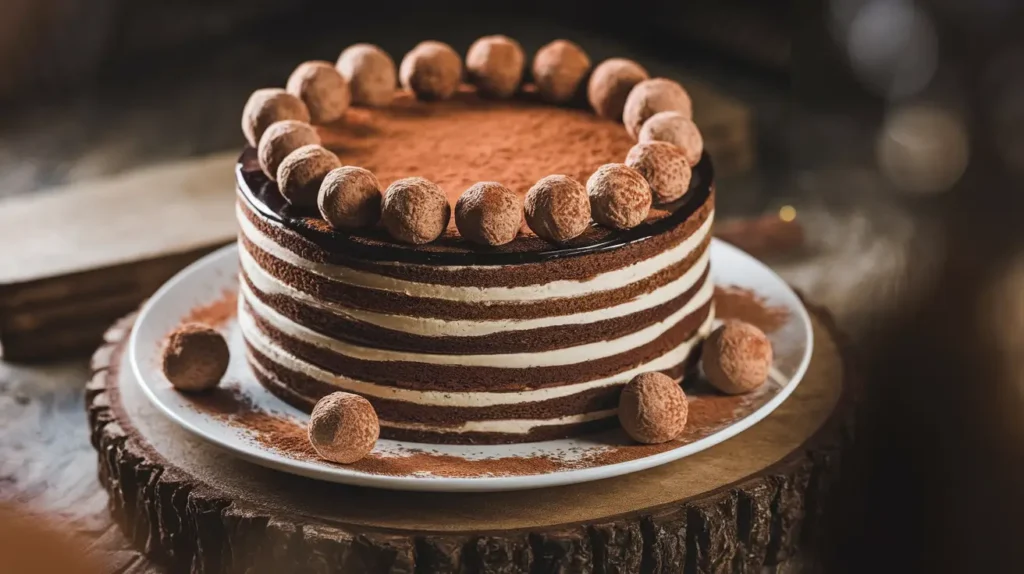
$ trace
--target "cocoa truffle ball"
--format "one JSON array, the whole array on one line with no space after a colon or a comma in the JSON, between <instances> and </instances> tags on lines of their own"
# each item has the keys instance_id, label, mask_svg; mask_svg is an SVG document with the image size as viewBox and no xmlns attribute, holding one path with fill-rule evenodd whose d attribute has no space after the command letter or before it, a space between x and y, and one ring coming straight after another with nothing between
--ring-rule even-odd
<instances>
[{"instance_id":1,"label":"cocoa truffle ball","mask_svg":"<svg viewBox=\"0 0 1024 574\"><path fill-rule=\"evenodd\" d=\"M305 104L298 98L279 88L263 88L255 91L251 94L243 109L241 125L243 133L251 147L257 146L265 130L272 124L279 121L291 119L306 123L310 123L310 114Z\"/></svg>"},{"instance_id":2,"label":"cocoa truffle ball","mask_svg":"<svg viewBox=\"0 0 1024 574\"><path fill-rule=\"evenodd\" d=\"M678 438L685 428L688 414L688 401L680 385L673 379L659 372L648 372L636 376L624 388L620 397L618 412L620 423L628 435L638 442L650 444L662 443Z\"/></svg>"},{"instance_id":3,"label":"cocoa truffle ball","mask_svg":"<svg viewBox=\"0 0 1024 574\"><path fill-rule=\"evenodd\" d=\"M550 175L538 181L528 192L525 199L524 211L527 224L536 235L551 242L560 243L568 241L582 234L587 228L590 222L591 211L589 198L583 185L568 176L562 175Z\"/></svg>"},{"instance_id":4,"label":"cocoa truffle ball","mask_svg":"<svg viewBox=\"0 0 1024 574\"><path fill-rule=\"evenodd\" d=\"M446 43L435 41L424 41L419 44L403 58L399 70L399 78L403 87L413 91L418 99L427 101L448 99L454 94L460 84L462 73L462 62L458 53Z\"/></svg>"},{"instance_id":5,"label":"cocoa truffle ball","mask_svg":"<svg viewBox=\"0 0 1024 574\"><path fill-rule=\"evenodd\" d=\"M366 399L358 395L344 392L336 392L326 396L319 400L312 411L308 428L308 436L311 444L319 456L329 461L342 464L350 464L363 458L372 451L379 436L379 420L373 407Z\"/></svg>"},{"instance_id":6,"label":"cocoa truffle ball","mask_svg":"<svg viewBox=\"0 0 1024 574\"><path fill-rule=\"evenodd\" d=\"M336 229L356 229L370 227L376 224L380 218L382 196L379 182L373 173L361 167L344 166L330 171L325 177L321 185L318 197L318 207L324 219Z\"/></svg>"},{"instance_id":7,"label":"cocoa truffle ball","mask_svg":"<svg viewBox=\"0 0 1024 574\"><path fill-rule=\"evenodd\" d=\"M523 204L520 196L497 182L479 182L467 189L459 198L455 207L455 221L461 236L477 244L496 246L510 242L516 237L523 219Z\"/></svg>"},{"instance_id":8,"label":"cocoa truffle ball","mask_svg":"<svg viewBox=\"0 0 1024 574\"><path fill-rule=\"evenodd\" d=\"M466 67L470 82L477 86L480 95L497 98L507 98L513 95L521 82L525 63L525 56L521 45L515 40L502 35L493 35L479 38L469 48L466 58Z\"/></svg>"},{"instance_id":9,"label":"cocoa truffle ball","mask_svg":"<svg viewBox=\"0 0 1024 574\"><path fill-rule=\"evenodd\" d=\"M637 138L644 122L654 114L665 111L677 111L683 114L688 118L692 118L692 104L689 96L683 87L677 82L663 78L656 78L643 81L635 85L629 93L624 106L622 119L627 131L632 137Z\"/></svg>"},{"instance_id":10,"label":"cocoa truffle ball","mask_svg":"<svg viewBox=\"0 0 1024 574\"><path fill-rule=\"evenodd\" d=\"M688 190L692 172L684 151L670 143L654 141L635 144L626 156L625 164L639 172L648 181L655 203L662 204L671 202L683 196Z\"/></svg>"},{"instance_id":11,"label":"cocoa truffle ball","mask_svg":"<svg viewBox=\"0 0 1024 574\"><path fill-rule=\"evenodd\" d=\"M350 46L341 53L336 64L337 69L348 83L351 95L352 105L381 107L390 104L394 97L397 80L396 66L390 55L375 45L361 43Z\"/></svg>"},{"instance_id":12,"label":"cocoa truffle ball","mask_svg":"<svg viewBox=\"0 0 1024 574\"><path fill-rule=\"evenodd\" d=\"M612 58L604 61L595 68L588 83L588 101L598 116L621 121L623 116L623 111L627 97L635 85L649 78L648 72L637 63L631 60L620 58Z\"/></svg>"},{"instance_id":13,"label":"cocoa truffle ball","mask_svg":"<svg viewBox=\"0 0 1024 574\"><path fill-rule=\"evenodd\" d=\"M630 229L642 223L648 215L652 202L651 190L647 182L639 172L623 164L605 164L592 174L587 182L586 187L590 200L592 218L599 224L618 229Z\"/></svg>"},{"instance_id":14,"label":"cocoa truffle ball","mask_svg":"<svg viewBox=\"0 0 1024 574\"><path fill-rule=\"evenodd\" d=\"M703 370L709 382L717 389L728 394L741 394L757 389L766 381L773 361L773 350L767 336L757 327L744 321L727 321L721 326L714 330L704 343L702 353Z\"/></svg>"},{"instance_id":15,"label":"cocoa truffle ball","mask_svg":"<svg viewBox=\"0 0 1024 574\"><path fill-rule=\"evenodd\" d=\"M162 357L162 368L166 377L176 389L187 392L200 392L209 390L217 386L227 370L230 359L229 347L222 335L210 327L194 323L189 323L181 326L173 331L166 341Z\"/></svg>"},{"instance_id":16,"label":"cocoa truffle ball","mask_svg":"<svg viewBox=\"0 0 1024 574\"><path fill-rule=\"evenodd\" d=\"M290 153L303 146L321 143L320 137L311 125L294 120L284 120L270 125L264 132L257 149L259 165L266 176L272 181L276 181L278 169L281 163Z\"/></svg>"},{"instance_id":17,"label":"cocoa truffle ball","mask_svg":"<svg viewBox=\"0 0 1024 574\"><path fill-rule=\"evenodd\" d=\"M320 188L326 175L332 170L340 166L340 161L334 153L319 145L312 144L298 148L286 157L281 163L277 172L277 179L279 188L282 195L290 204L303 207L316 207Z\"/></svg>"},{"instance_id":18,"label":"cocoa truffle ball","mask_svg":"<svg viewBox=\"0 0 1024 574\"><path fill-rule=\"evenodd\" d=\"M570 101L575 95L591 64L589 58L580 46L568 40L556 40L540 48L535 56L532 66L533 78L540 94L546 100L553 103L562 103Z\"/></svg>"},{"instance_id":19,"label":"cocoa truffle ball","mask_svg":"<svg viewBox=\"0 0 1024 574\"><path fill-rule=\"evenodd\" d=\"M293 71L286 84L286 91L302 100L307 105L313 124L324 124L340 119L351 103L351 95L348 83L336 68L328 62L320 61L309 61L301 64Z\"/></svg>"},{"instance_id":20,"label":"cocoa truffle ball","mask_svg":"<svg viewBox=\"0 0 1024 574\"><path fill-rule=\"evenodd\" d=\"M381 216L382 223L391 236L400 241L412 244L424 244L437 239L447 227L451 214L451 208L443 191L435 183L420 177L410 177L395 181L389 186L384 195Z\"/></svg>"},{"instance_id":21,"label":"cocoa truffle ball","mask_svg":"<svg viewBox=\"0 0 1024 574\"><path fill-rule=\"evenodd\" d=\"M665 111L653 115L643 124L638 137L638 142L661 141L671 143L684 151L688 162L692 167L699 162L703 152L703 141L702 136L695 123L684 114L676 111Z\"/></svg>"}]
</instances>

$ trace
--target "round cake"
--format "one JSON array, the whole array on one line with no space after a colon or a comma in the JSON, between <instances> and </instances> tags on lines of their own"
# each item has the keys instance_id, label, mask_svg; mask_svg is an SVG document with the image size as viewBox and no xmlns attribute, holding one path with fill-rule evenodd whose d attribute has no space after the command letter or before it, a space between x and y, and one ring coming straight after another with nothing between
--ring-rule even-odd
<instances>
[{"instance_id":1,"label":"round cake","mask_svg":"<svg viewBox=\"0 0 1024 574\"><path fill-rule=\"evenodd\" d=\"M623 231L591 223L581 235L556 245L539 237L524 223L514 240L499 246L480 245L460 237L454 217L437 240L417 245L396 241L381 224L357 231L333 229L314 207L291 205L261 169L255 149L244 150L237 167L241 265L239 319L253 373L268 390L307 412L323 397L338 390L365 396L379 416L380 437L428 443L515 443L563 438L617 425L616 411L622 387L639 373L657 371L681 380L694 365L714 317L708 258L715 199L711 163L706 154L693 168L687 192L671 205L655 205L640 225ZM635 142L619 122L597 116L588 110L545 103L532 86L521 87L511 100L480 96L473 86L464 85L444 101L424 101L401 89L387 107L349 107L341 119L316 128L324 146L336 154L341 165L362 167L374 173L382 191L396 180L418 175L441 187L453 209L460 195L477 182L499 182L523 198L538 180L557 173L583 183L602 165L623 162Z\"/></svg>"}]
</instances>

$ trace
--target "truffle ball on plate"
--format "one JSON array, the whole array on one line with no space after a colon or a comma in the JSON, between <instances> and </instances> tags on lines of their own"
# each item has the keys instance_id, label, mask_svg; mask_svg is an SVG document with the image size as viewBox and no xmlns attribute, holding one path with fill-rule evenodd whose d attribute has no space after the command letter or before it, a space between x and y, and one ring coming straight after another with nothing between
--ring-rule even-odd
<instances>
[{"instance_id":1,"label":"truffle ball on plate","mask_svg":"<svg viewBox=\"0 0 1024 574\"><path fill-rule=\"evenodd\" d=\"M371 452L379 436L379 420L371 404L361 396L344 392L335 392L324 397L317 402L311 414L308 429L309 441L319 456L329 461L344 464L350 464L363 458Z\"/></svg>"},{"instance_id":2,"label":"truffle ball on plate","mask_svg":"<svg viewBox=\"0 0 1024 574\"><path fill-rule=\"evenodd\" d=\"M658 204L670 203L682 197L688 190L692 174L691 168L684 151L672 144L665 142L654 141L635 144L627 154L625 164L639 172L649 183L654 202Z\"/></svg>"},{"instance_id":3,"label":"truffle ball on plate","mask_svg":"<svg viewBox=\"0 0 1024 574\"><path fill-rule=\"evenodd\" d=\"M604 61L595 68L589 79L587 91L589 103L598 116L619 121L622 120L624 106L629 93L635 85L649 78L647 71L636 62L622 58L612 58Z\"/></svg>"},{"instance_id":4,"label":"truffle ball on plate","mask_svg":"<svg viewBox=\"0 0 1024 574\"><path fill-rule=\"evenodd\" d=\"M351 95L352 105L380 107L389 105L394 97L397 84L397 75L395 63L387 52L372 44L359 43L346 48L340 55L336 64L337 69L348 83Z\"/></svg>"},{"instance_id":5,"label":"truffle ball on plate","mask_svg":"<svg viewBox=\"0 0 1024 574\"><path fill-rule=\"evenodd\" d=\"M325 176L320 188L318 198L318 207L324 219L336 229L354 229L370 227L376 224L380 218L382 196L379 182L373 173L361 167L344 166L332 170Z\"/></svg>"},{"instance_id":6,"label":"truffle ball on plate","mask_svg":"<svg viewBox=\"0 0 1024 574\"><path fill-rule=\"evenodd\" d=\"M327 61L309 61L301 64L293 71L286 84L286 91L302 100L308 108L313 124L325 124L341 118L351 103L351 95L348 83L336 68Z\"/></svg>"},{"instance_id":7,"label":"truffle ball on plate","mask_svg":"<svg viewBox=\"0 0 1024 574\"><path fill-rule=\"evenodd\" d=\"M628 132L633 138L637 138L644 122L654 114L665 111L677 111L683 114L688 118L692 118L692 103L686 90L677 82L663 78L655 78L642 81L634 86L627 97L623 111L623 122Z\"/></svg>"},{"instance_id":8,"label":"truffle ball on plate","mask_svg":"<svg viewBox=\"0 0 1024 574\"><path fill-rule=\"evenodd\" d=\"M507 243L515 239L523 220L523 203L519 195L497 182L479 182L467 189L459 198L455 207L455 222L461 236L477 244L496 246Z\"/></svg>"},{"instance_id":9,"label":"truffle ball on plate","mask_svg":"<svg viewBox=\"0 0 1024 574\"><path fill-rule=\"evenodd\" d=\"M457 91L462 75L462 61L458 53L450 46L442 42L429 40L420 43L403 58L399 70L399 77L403 87L413 91L419 100L442 100L450 98Z\"/></svg>"},{"instance_id":10,"label":"truffle ball on plate","mask_svg":"<svg viewBox=\"0 0 1024 574\"><path fill-rule=\"evenodd\" d=\"M711 333L702 346L702 363L704 372L709 382L717 389L728 394L741 394L755 390L767 380L773 360L773 352L771 344L766 335L757 327L744 321L727 321Z\"/></svg>"},{"instance_id":11,"label":"truffle ball on plate","mask_svg":"<svg viewBox=\"0 0 1024 574\"><path fill-rule=\"evenodd\" d=\"M584 186L575 180L565 175L549 175L538 181L528 192L525 199L524 211L527 224L536 235L551 242L560 243L568 241L582 234L589 227L591 212L590 201Z\"/></svg>"},{"instance_id":12,"label":"truffle ball on plate","mask_svg":"<svg viewBox=\"0 0 1024 574\"><path fill-rule=\"evenodd\" d=\"M282 161L292 152L302 146L321 143L320 137L314 128L308 124L295 120L283 120L270 125L260 139L257 151L259 164L266 177L275 182L277 178L277 171Z\"/></svg>"},{"instance_id":13,"label":"truffle ball on plate","mask_svg":"<svg viewBox=\"0 0 1024 574\"><path fill-rule=\"evenodd\" d=\"M172 332L166 341L162 356L162 371L176 389L187 392L200 392L209 390L217 386L227 370L230 359L229 348L223 336L215 330L205 325L194 323L189 323L179 327Z\"/></svg>"},{"instance_id":14,"label":"truffle ball on plate","mask_svg":"<svg viewBox=\"0 0 1024 574\"><path fill-rule=\"evenodd\" d=\"M652 202L650 186L640 173L625 164L604 164L590 176L587 182L586 187L590 200L592 217L599 224L618 229L630 229L642 223L648 215Z\"/></svg>"},{"instance_id":15,"label":"truffle ball on plate","mask_svg":"<svg viewBox=\"0 0 1024 574\"><path fill-rule=\"evenodd\" d=\"M493 35L479 38L469 48L466 58L466 68L470 82L477 86L479 93L485 96L497 98L507 98L513 95L521 82L525 63L525 56L521 45L515 40L502 35Z\"/></svg>"},{"instance_id":16,"label":"truffle ball on plate","mask_svg":"<svg viewBox=\"0 0 1024 574\"><path fill-rule=\"evenodd\" d=\"M590 68L590 59L580 46L568 40L556 40L540 48L535 55L532 66L533 79L542 98L553 103L564 103L572 100Z\"/></svg>"},{"instance_id":17,"label":"truffle ball on plate","mask_svg":"<svg viewBox=\"0 0 1024 574\"><path fill-rule=\"evenodd\" d=\"M303 207L316 207L320 188L325 176L332 170L341 166L340 161L334 153L319 145L312 144L298 148L287 156L281 163L277 172L277 179L279 188L282 195L290 204Z\"/></svg>"},{"instance_id":18,"label":"truffle ball on plate","mask_svg":"<svg viewBox=\"0 0 1024 574\"><path fill-rule=\"evenodd\" d=\"M283 120L295 120L306 123L310 123L310 114L305 104L298 98L279 88L263 88L255 91L251 94L243 109L241 124L243 133L251 147L257 146L264 132L271 124Z\"/></svg>"},{"instance_id":19,"label":"truffle ball on plate","mask_svg":"<svg viewBox=\"0 0 1024 574\"><path fill-rule=\"evenodd\" d=\"M629 436L639 442L649 444L663 443L678 438L685 428L688 415L688 401L680 385L673 379L659 372L647 372L636 376L625 386L620 396L618 411L620 423Z\"/></svg>"},{"instance_id":20,"label":"truffle ball on plate","mask_svg":"<svg viewBox=\"0 0 1024 574\"><path fill-rule=\"evenodd\" d=\"M451 209L445 194L435 183L420 177L410 177L395 181L386 190L382 203L381 222L392 237L400 241L412 244L425 244L437 239L447 227L451 216Z\"/></svg>"},{"instance_id":21,"label":"truffle ball on plate","mask_svg":"<svg viewBox=\"0 0 1024 574\"><path fill-rule=\"evenodd\" d=\"M694 166L699 162L703 152L703 141L701 133L694 122L683 113L675 111L665 111L653 115L643 124L638 137L638 142L663 141L675 145L684 151L690 166Z\"/></svg>"}]
</instances>

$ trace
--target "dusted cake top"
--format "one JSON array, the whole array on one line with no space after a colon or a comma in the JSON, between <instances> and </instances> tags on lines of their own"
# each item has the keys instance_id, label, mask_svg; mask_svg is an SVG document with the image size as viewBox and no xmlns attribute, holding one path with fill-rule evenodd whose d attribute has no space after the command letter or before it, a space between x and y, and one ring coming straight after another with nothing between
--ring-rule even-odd
<instances>
[{"instance_id":1,"label":"dusted cake top","mask_svg":"<svg viewBox=\"0 0 1024 574\"><path fill-rule=\"evenodd\" d=\"M472 87L464 86L450 101L420 102L408 92L401 92L388 108L350 108L341 120L318 128L324 145L336 153L342 164L364 167L375 174L383 187L403 177L420 176L434 182L444 191L453 206L463 192L478 181L497 181L522 196L538 180L550 174L563 174L583 182L603 164L622 162L634 142L618 122L595 116L587 110L552 106L539 101L530 88L517 99L496 101L479 98ZM535 260L617 245L652 235L678 224L707 200L712 176L710 162L705 159L694 168L689 192L678 202L652 208L646 223L625 232L593 224L580 236L559 246L540 239L524 224L518 237L509 244L491 248L462 241L453 219L441 239L426 245L405 245L393 239L379 226L363 231L334 231L315 210L290 206L260 170L251 149L242 156L239 183L244 197L260 212L283 223L328 251L388 260L458 264L504 264ZM678 211L671 221L658 222Z\"/></svg>"}]
</instances>

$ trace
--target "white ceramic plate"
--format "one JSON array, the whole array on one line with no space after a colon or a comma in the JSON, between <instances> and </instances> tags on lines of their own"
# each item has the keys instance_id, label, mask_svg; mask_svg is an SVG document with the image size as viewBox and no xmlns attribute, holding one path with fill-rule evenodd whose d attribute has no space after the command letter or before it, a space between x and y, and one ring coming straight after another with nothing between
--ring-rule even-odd
<instances>
[{"instance_id":1,"label":"white ceramic plate","mask_svg":"<svg viewBox=\"0 0 1024 574\"><path fill-rule=\"evenodd\" d=\"M129 352L134 372L143 392L158 409L191 433L254 463L293 474L340 483L390 489L432 491L503 491L555 486L590 481L635 472L680 459L720 443L753 426L784 402L801 380L809 362L813 343L810 317L797 295L768 267L734 247L716 239L711 244L712 276L717 284L751 289L769 305L788 309L787 323L770 334L776 357L772 375L778 391L730 425L676 448L625 462L529 475L505 476L490 474L466 477L443 477L423 473L398 476L371 473L310 458L297 457L255 440L250 429L196 408L189 397L174 390L164 377L159 366L161 347L166 336L198 307L211 304L237 288L238 274L237 246L228 246L187 267L163 286L142 309L132 334ZM411 452L428 452L470 459L549 456L566 458L609 449L609 441L595 438L579 438L514 445L428 445L380 439L374 453L383 456L407 456ZM238 381L239 392L257 408L304 423L309 416L271 395L255 379L245 361L244 344L233 318L221 327L232 349L232 362L225 380Z\"/></svg>"}]
</instances>

